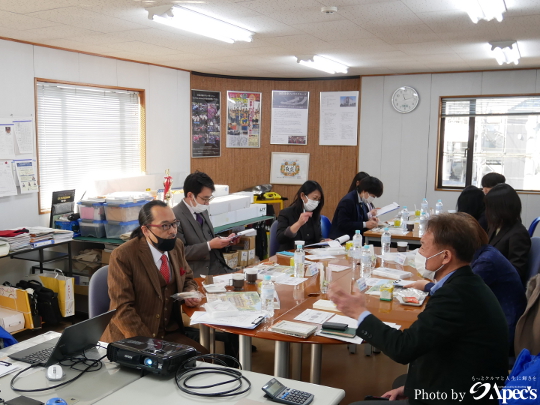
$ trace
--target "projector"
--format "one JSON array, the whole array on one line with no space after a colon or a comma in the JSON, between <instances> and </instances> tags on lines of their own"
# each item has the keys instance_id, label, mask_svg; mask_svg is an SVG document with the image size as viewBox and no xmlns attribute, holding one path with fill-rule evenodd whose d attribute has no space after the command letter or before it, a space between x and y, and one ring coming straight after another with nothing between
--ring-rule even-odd
<instances>
[{"instance_id":1,"label":"projector","mask_svg":"<svg viewBox=\"0 0 540 405\"><path fill-rule=\"evenodd\" d=\"M111 362L115 362L123 366L138 369L156 374L167 376L174 374L182 362L200 354L197 350L190 346L172 342L168 342L163 340L138 336L110 343L107 348L107 357Z\"/></svg>"}]
</instances>

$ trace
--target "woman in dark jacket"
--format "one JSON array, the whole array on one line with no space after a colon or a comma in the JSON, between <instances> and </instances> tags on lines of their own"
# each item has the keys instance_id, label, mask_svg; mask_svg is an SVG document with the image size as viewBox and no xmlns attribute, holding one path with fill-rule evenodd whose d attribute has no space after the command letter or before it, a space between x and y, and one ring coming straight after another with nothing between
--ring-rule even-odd
<instances>
[{"instance_id":1,"label":"woman in dark jacket","mask_svg":"<svg viewBox=\"0 0 540 405\"><path fill-rule=\"evenodd\" d=\"M481 227L487 232L488 228L485 213L484 194L482 190L475 186L471 185L463 189L457 201L457 212L464 212L470 215L477 220Z\"/></svg>"},{"instance_id":2,"label":"woman in dark jacket","mask_svg":"<svg viewBox=\"0 0 540 405\"><path fill-rule=\"evenodd\" d=\"M322 188L316 181L308 180L299 189L292 204L287 208L281 210L278 217L277 238L280 245L278 250L290 250L295 248L294 243L295 240L303 240L306 245L321 242L322 236L320 221L320 213L324 205L324 196Z\"/></svg>"},{"instance_id":3,"label":"woman in dark jacket","mask_svg":"<svg viewBox=\"0 0 540 405\"><path fill-rule=\"evenodd\" d=\"M514 189L509 184L498 184L489 191L485 196L484 200L486 208L486 217L488 224L488 234L489 244L498 249L510 262L516 269L521 278L523 284L526 285L528 255L531 245L530 237L527 230L522 224L520 215L522 207L520 198Z\"/></svg>"}]
</instances>

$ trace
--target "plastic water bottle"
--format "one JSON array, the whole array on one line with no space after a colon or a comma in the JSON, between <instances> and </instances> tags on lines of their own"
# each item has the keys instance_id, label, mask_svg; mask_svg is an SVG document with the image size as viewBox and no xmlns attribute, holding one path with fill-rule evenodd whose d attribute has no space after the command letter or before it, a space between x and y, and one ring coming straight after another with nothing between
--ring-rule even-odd
<instances>
[{"instance_id":1,"label":"plastic water bottle","mask_svg":"<svg viewBox=\"0 0 540 405\"><path fill-rule=\"evenodd\" d=\"M351 277L351 292L353 291L353 287L356 285L356 281L361 277L361 266L362 244L362 235L360 234L360 230L356 230L353 239L353 246L351 249L352 268Z\"/></svg>"},{"instance_id":2,"label":"plastic water bottle","mask_svg":"<svg viewBox=\"0 0 540 405\"><path fill-rule=\"evenodd\" d=\"M435 215L439 215L439 214L443 213L443 204L441 200L440 198L436 204L435 209Z\"/></svg>"},{"instance_id":3,"label":"plastic water bottle","mask_svg":"<svg viewBox=\"0 0 540 405\"><path fill-rule=\"evenodd\" d=\"M271 280L271 275L265 275L261 287L261 310L266 313L267 317L272 317L274 314L274 300L275 288L274 284Z\"/></svg>"},{"instance_id":4,"label":"plastic water bottle","mask_svg":"<svg viewBox=\"0 0 540 405\"><path fill-rule=\"evenodd\" d=\"M390 253L391 237L391 235L389 231L389 228L385 227L381 239L382 250L382 254L383 260L385 259L387 254Z\"/></svg>"},{"instance_id":5,"label":"plastic water bottle","mask_svg":"<svg viewBox=\"0 0 540 405\"><path fill-rule=\"evenodd\" d=\"M361 277L367 278L371 277L371 253L370 255L369 245L365 245L362 250L361 261Z\"/></svg>"},{"instance_id":6,"label":"plastic water bottle","mask_svg":"<svg viewBox=\"0 0 540 405\"><path fill-rule=\"evenodd\" d=\"M305 243L304 241L295 241L295 244L297 248L294 254L294 277L298 277L299 278L304 277L304 273L305 253L303 247Z\"/></svg>"},{"instance_id":7,"label":"plastic water bottle","mask_svg":"<svg viewBox=\"0 0 540 405\"><path fill-rule=\"evenodd\" d=\"M360 250L362 247L362 236L360 232L360 230L356 230L354 235L353 236L353 254L355 249L356 249Z\"/></svg>"},{"instance_id":8,"label":"plastic water bottle","mask_svg":"<svg viewBox=\"0 0 540 405\"><path fill-rule=\"evenodd\" d=\"M426 210L425 212L422 208L419 222L419 236L422 237L425 233L427 228L427 224L429 219L429 215Z\"/></svg>"},{"instance_id":9,"label":"plastic water bottle","mask_svg":"<svg viewBox=\"0 0 540 405\"><path fill-rule=\"evenodd\" d=\"M429 211L429 206L428 202L426 198L424 198L421 204L421 210L422 210L426 213L430 212Z\"/></svg>"},{"instance_id":10,"label":"plastic water bottle","mask_svg":"<svg viewBox=\"0 0 540 405\"><path fill-rule=\"evenodd\" d=\"M403 232L407 232L407 223L409 219L409 214L408 210L406 206L404 206L402 211L401 214L401 228Z\"/></svg>"}]
</instances>

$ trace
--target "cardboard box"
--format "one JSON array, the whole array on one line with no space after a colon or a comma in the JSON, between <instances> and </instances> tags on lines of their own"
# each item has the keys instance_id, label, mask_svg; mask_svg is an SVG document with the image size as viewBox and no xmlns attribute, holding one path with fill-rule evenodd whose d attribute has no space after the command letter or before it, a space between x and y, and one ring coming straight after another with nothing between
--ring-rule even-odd
<instances>
[{"instance_id":1,"label":"cardboard box","mask_svg":"<svg viewBox=\"0 0 540 405\"><path fill-rule=\"evenodd\" d=\"M238 254L235 250L234 252L228 253L224 253L223 255L226 263L229 267L233 269L237 267L238 267Z\"/></svg>"},{"instance_id":2,"label":"cardboard box","mask_svg":"<svg viewBox=\"0 0 540 405\"><path fill-rule=\"evenodd\" d=\"M246 267L248 265L249 251L247 250L239 250L237 251L238 255L238 265L242 267Z\"/></svg>"},{"instance_id":3,"label":"cardboard box","mask_svg":"<svg viewBox=\"0 0 540 405\"><path fill-rule=\"evenodd\" d=\"M255 257L256 259L255 253L255 249L253 248L248 250L248 266L251 265L253 265L255 262Z\"/></svg>"},{"instance_id":4,"label":"cardboard box","mask_svg":"<svg viewBox=\"0 0 540 405\"><path fill-rule=\"evenodd\" d=\"M112 251L105 249L102 253L101 260L102 264L106 264L108 265L110 260L110 256L112 252Z\"/></svg>"},{"instance_id":5,"label":"cardboard box","mask_svg":"<svg viewBox=\"0 0 540 405\"><path fill-rule=\"evenodd\" d=\"M18 331L24 329L25 325L25 319L23 313L8 309L4 308L0 308L0 326L10 333Z\"/></svg>"},{"instance_id":6,"label":"cardboard box","mask_svg":"<svg viewBox=\"0 0 540 405\"><path fill-rule=\"evenodd\" d=\"M255 244L256 236L241 236L238 244L242 249L247 250L255 249Z\"/></svg>"},{"instance_id":7,"label":"cardboard box","mask_svg":"<svg viewBox=\"0 0 540 405\"><path fill-rule=\"evenodd\" d=\"M238 210L236 210L236 215L237 221L242 221L247 220L258 217L259 215L259 211L258 207L247 207L249 208L245 208Z\"/></svg>"},{"instance_id":8,"label":"cardboard box","mask_svg":"<svg viewBox=\"0 0 540 405\"><path fill-rule=\"evenodd\" d=\"M235 195L242 195L250 197L250 201L253 202L254 202L256 197L252 191L239 191L241 192L236 192L232 194Z\"/></svg>"},{"instance_id":9,"label":"cardboard box","mask_svg":"<svg viewBox=\"0 0 540 405\"><path fill-rule=\"evenodd\" d=\"M229 195L229 186L227 185L216 185L218 184L214 185L215 189L213 193L213 196L216 197L225 196Z\"/></svg>"},{"instance_id":10,"label":"cardboard box","mask_svg":"<svg viewBox=\"0 0 540 405\"><path fill-rule=\"evenodd\" d=\"M258 214L257 216L266 216L267 208L267 204L252 204L251 203L250 208L253 208L257 210Z\"/></svg>"},{"instance_id":11,"label":"cardboard box","mask_svg":"<svg viewBox=\"0 0 540 405\"><path fill-rule=\"evenodd\" d=\"M249 196L244 195L240 195L234 194L236 195L230 195L224 198L227 198L229 203L229 211L236 211L245 208L249 208L250 204L251 204L252 200Z\"/></svg>"},{"instance_id":12,"label":"cardboard box","mask_svg":"<svg viewBox=\"0 0 540 405\"><path fill-rule=\"evenodd\" d=\"M217 197L211 200L208 207L208 213L212 216L221 214L225 213L229 211L229 203L228 196L223 196L221 197Z\"/></svg>"}]
</instances>

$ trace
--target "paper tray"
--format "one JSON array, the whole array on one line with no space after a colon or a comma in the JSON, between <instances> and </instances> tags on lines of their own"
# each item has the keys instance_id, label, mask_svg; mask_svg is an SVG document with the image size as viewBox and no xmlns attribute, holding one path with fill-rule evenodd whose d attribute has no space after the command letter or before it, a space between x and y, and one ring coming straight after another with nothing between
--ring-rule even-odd
<instances>
[{"instance_id":1,"label":"paper tray","mask_svg":"<svg viewBox=\"0 0 540 405\"><path fill-rule=\"evenodd\" d=\"M402 305L414 306L418 307L422 306L425 300L426 296L425 296L420 299L418 304L414 303L404 302L402 296L395 296Z\"/></svg>"}]
</instances>

